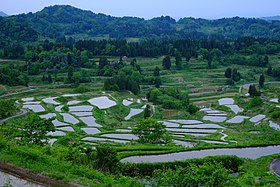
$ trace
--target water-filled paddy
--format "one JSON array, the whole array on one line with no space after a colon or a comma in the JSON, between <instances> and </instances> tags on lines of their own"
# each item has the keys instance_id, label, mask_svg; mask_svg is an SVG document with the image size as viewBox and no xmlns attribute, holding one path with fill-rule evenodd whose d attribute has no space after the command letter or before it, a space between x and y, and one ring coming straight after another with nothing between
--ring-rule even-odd
<instances>
[{"instance_id":1,"label":"water-filled paddy","mask_svg":"<svg viewBox=\"0 0 280 187\"><path fill-rule=\"evenodd\" d=\"M229 108L236 114L237 114L244 111L245 110L241 108L237 105L223 105Z\"/></svg>"},{"instance_id":2,"label":"water-filled paddy","mask_svg":"<svg viewBox=\"0 0 280 187\"><path fill-rule=\"evenodd\" d=\"M167 127L171 127L175 128L180 127L180 124L166 121L160 121L158 122L162 122L164 126L165 125Z\"/></svg>"},{"instance_id":3,"label":"water-filled paddy","mask_svg":"<svg viewBox=\"0 0 280 187\"><path fill-rule=\"evenodd\" d=\"M278 98L274 98L270 100L270 102L277 103L279 102Z\"/></svg>"},{"instance_id":4,"label":"water-filled paddy","mask_svg":"<svg viewBox=\"0 0 280 187\"><path fill-rule=\"evenodd\" d=\"M92 116L92 112L70 112L74 115L80 117Z\"/></svg>"},{"instance_id":5,"label":"water-filled paddy","mask_svg":"<svg viewBox=\"0 0 280 187\"><path fill-rule=\"evenodd\" d=\"M272 121L269 121L269 126L274 129L278 131L280 131L280 125Z\"/></svg>"},{"instance_id":6,"label":"water-filled paddy","mask_svg":"<svg viewBox=\"0 0 280 187\"><path fill-rule=\"evenodd\" d=\"M130 118L143 112L143 109L135 109L131 108L130 111L130 113L123 119L127 120L131 119Z\"/></svg>"},{"instance_id":7,"label":"water-filled paddy","mask_svg":"<svg viewBox=\"0 0 280 187\"><path fill-rule=\"evenodd\" d=\"M239 116L236 116L226 121L228 123L242 123L244 120L250 118L246 116L237 115Z\"/></svg>"},{"instance_id":8,"label":"water-filled paddy","mask_svg":"<svg viewBox=\"0 0 280 187\"><path fill-rule=\"evenodd\" d=\"M60 105L55 107L55 111L60 112L62 112L62 109L63 105Z\"/></svg>"},{"instance_id":9,"label":"water-filled paddy","mask_svg":"<svg viewBox=\"0 0 280 187\"><path fill-rule=\"evenodd\" d=\"M64 132L60 131L57 131L53 132L49 132L45 135L52 136L64 136L67 134Z\"/></svg>"},{"instance_id":10,"label":"water-filled paddy","mask_svg":"<svg viewBox=\"0 0 280 187\"><path fill-rule=\"evenodd\" d=\"M75 132L75 131L72 127L68 126L64 127L58 128L58 130L71 132Z\"/></svg>"},{"instance_id":11,"label":"water-filled paddy","mask_svg":"<svg viewBox=\"0 0 280 187\"><path fill-rule=\"evenodd\" d=\"M227 118L228 117L220 116L207 116L209 115L205 116L204 115L203 120L207 121L216 122L224 122Z\"/></svg>"},{"instance_id":12,"label":"water-filled paddy","mask_svg":"<svg viewBox=\"0 0 280 187\"><path fill-rule=\"evenodd\" d=\"M111 100L107 97L106 96L102 96L102 97L93 98L88 101L91 104L98 107L100 109L105 109L115 106L117 103L115 101Z\"/></svg>"},{"instance_id":13,"label":"water-filled paddy","mask_svg":"<svg viewBox=\"0 0 280 187\"><path fill-rule=\"evenodd\" d=\"M69 107L69 111L72 112L89 112L93 110L93 107L89 105L83 105L81 106L73 106Z\"/></svg>"},{"instance_id":14,"label":"water-filled paddy","mask_svg":"<svg viewBox=\"0 0 280 187\"><path fill-rule=\"evenodd\" d=\"M251 118L250 121L254 123L256 123L262 120L267 116L260 114L258 115L257 115Z\"/></svg>"},{"instance_id":15,"label":"water-filled paddy","mask_svg":"<svg viewBox=\"0 0 280 187\"><path fill-rule=\"evenodd\" d=\"M56 116L56 114L54 113L47 113L49 114L41 115L40 114L40 118L45 119L49 119L57 117Z\"/></svg>"},{"instance_id":16,"label":"water-filled paddy","mask_svg":"<svg viewBox=\"0 0 280 187\"><path fill-rule=\"evenodd\" d=\"M67 105L76 105L82 102L77 100L71 100L73 101L69 101L68 100Z\"/></svg>"},{"instance_id":17,"label":"water-filled paddy","mask_svg":"<svg viewBox=\"0 0 280 187\"><path fill-rule=\"evenodd\" d=\"M194 133L214 133L218 131L215 129L191 129L175 128L166 128L166 130L173 132L179 132Z\"/></svg>"},{"instance_id":18,"label":"water-filled paddy","mask_svg":"<svg viewBox=\"0 0 280 187\"><path fill-rule=\"evenodd\" d=\"M87 126L98 127L102 127L100 124L96 123L95 119L96 120L93 116L89 116L87 117L80 117L80 120L84 122Z\"/></svg>"},{"instance_id":19,"label":"water-filled paddy","mask_svg":"<svg viewBox=\"0 0 280 187\"><path fill-rule=\"evenodd\" d=\"M59 97L50 97L42 99L43 102L49 104L58 105L61 104L57 102L53 99L57 99Z\"/></svg>"},{"instance_id":20,"label":"water-filled paddy","mask_svg":"<svg viewBox=\"0 0 280 187\"><path fill-rule=\"evenodd\" d=\"M91 137L87 137L82 139L84 141L92 141L105 142L110 141L108 142L123 143L129 143L130 141L125 140L121 140L113 139L105 138Z\"/></svg>"},{"instance_id":21,"label":"water-filled paddy","mask_svg":"<svg viewBox=\"0 0 280 187\"><path fill-rule=\"evenodd\" d=\"M34 97L29 97L27 98L22 98L21 100L25 102L29 102L34 100Z\"/></svg>"},{"instance_id":22,"label":"water-filled paddy","mask_svg":"<svg viewBox=\"0 0 280 187\"><path fill-rule=\"evenodd\" d=\"M92 135L99 133L101 133L99 132L101 131L96 128L81 128L81 130L82 130L86 133Z\"/></svg>"},{"instance_id":23,"label":"water-filled paddy","mask_svg":"<svg viewBox=\"0 0 280 187\"><path fill-rule=\"evenodd\" d=\"M220 106L221 105L233 105L234 103L234 99L230 98L223 98L218 100Z\"/></svg>"},{"instance_id":24,"label":"water-filled paddy","mask_svg":"<svg viewBox=\"0 0 280 187\"><path fill-rule=\"evenodd\" d=\"M182 161L188 159L199 158L203 158L208 156L229 155L235 155L239 157L245 158L256 159L261 157L278 153L280 153L280 145L276 146L260 147L236 148L232 148L214 149L209 149L197 151L189 151L174 153L158 155L136 156L128 157L124 159L121 160L121 162L130 162L134 163L147 162L152 163L163 162Z\"/></svg>"},{"instance_id":25,"label":"water-filled paddy","mask_svg":"<svg viewBox=\"0 0 280 187\"><path fill-rule=\"evenodd\" d=\"M69 124L61 122L56 119L51 122L55 125L54 126L58 127L63 126L68 126Z\"/></svg>"},{"instance_id":26,"label":"water-filled paddy","mask_svg":"<svg viewBox=\"0 0 280 187\"><path fill-rule=\"evenodd\" d=\"M31 101L29 102L25 102L22 104L27 105L40 105L40 102L38 101Z\"/></svg>"},{"instance_id":27,"label":"water-filled paddy","mask_svg":"<svg viewBox=\"0 0 280 187\"><path fill-rule=\"evenodd\" d=\"M71 124L75 124L79 123L79 120L78 120L73 116L71 114L65 113L61 113L61 114L63 117L64 121Z\"/></svg>"},{"instance_id":28,"label":"water-filled paddy","mask_svg":"<svg viewBox=\"0 0 280 187\"><path fill-rule=\"evenodd\" d=\"M82 95L80 94L65 94L61 96L65 97L74 97Z\"/></svg>"},{"instance_id":29,"label":"water-filled paddy","mask_svg":"<svg viewBox=\"0 0 280 187\"><path fill-rule=\"evenodd\" d=\"M198 124L203 123L203 122L196 120L182 120L178 119L180 120L167 120L171 122L178 123L187 125Z\"/></svg>"},{"instance_id":30,"label":"water-filled paddy","mask_svg":"<svg viewBox=\"0 0 280 187\"><path fill-rule=\"evenodd\" d=\"M122 103L124 106L128 106L132 104L134 102L130 101L129 101L125 99L122 101Z\"/></svg>"},{"instance_id":31,"label":"water-filled paddy","mask_svg":"<svg viewBox=\"0 0 280 187\"><path fill-rule=\"evenodd\" d=\"M36 113L43 112L46 110L40 105L23 105L23 108L26 108L31 110Z\"/></svg>"},{"instance_id":32,"label":"water-filled paddy","mask_svg":"<svg viewBox=\"0 0 280 187\"><path fill-rule=\"evenodd\" d=\"M179 145L185 147L194 147L196 144L192 142L188 142L179 140L173 140L171 141L177 145Z\"/></svg>"},{"instance_id":33,"label":"water-filled paddy","mask_svg":"<svg viewBox=\"0 0 280 187\"><path fill-rule=\"evenodd\" d=\"M200 140L206 143L215 144L229 144L226 142L222 141L208 140Z\"/></svg>"},{"instance_id":34,"label":"water-filled paddy","mask_svg":"<svg viewBox=\"0 0 280 187\"><path fill-rule=\"evenodd\" d=\"M140 139L135 135L131 134L105 134L101 135L102 137L113 138L121 139L130 140L136 140Z\"/></svg>"},{"instance_id":35,"label":"water-filled paddy","mask_svg":"<svg viewBox=\"0 0 280 187\"><path fill-rule=\"evenodd\" d=\"M210 128L217 129L224 129L224 127L216 124L200 124L196 125L183 125L182 128L196 128L201 129L199 128L204 129Z\"/></svg>"}]
</instances>

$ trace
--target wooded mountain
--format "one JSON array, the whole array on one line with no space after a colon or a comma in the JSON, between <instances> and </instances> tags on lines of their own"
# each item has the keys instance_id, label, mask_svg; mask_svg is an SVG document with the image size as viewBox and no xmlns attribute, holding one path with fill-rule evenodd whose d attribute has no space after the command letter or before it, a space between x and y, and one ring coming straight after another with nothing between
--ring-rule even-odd
<instances>
[{"instance_id":1,"label":"wooded mountain","mask_svg":"<svg viewBox=\"0 0 280 187\"><path fill-rule=\"evenodd\" d=\"M264 17L260 19L263 19L267 21L280 21L280 16L273 16L269 17Z\"/></svg>"},{"instance_id":2,"label":"wooded mountain","mask_svg":"<svg viewBox=\"0 0 280 187\"><path fill-rule=\"evenodd\" d=\"M25 17L19 16L11 16L7 17L0 17L0 47L10 45L8 46L15 45L22 43L27 43L36 41L38 39L39 33L32 28L30 24L31 23L28 23Z\"/></svg>"},{"instance_id":3,"label":"wooded mountain","mask_svg":"<svg viewBox=\"0 0 280 187\"><path fill-rule=\"evenodd\" d=\"M0 12L0 17L4 17L9 16L7 14L1 11Z\"/></svg>"},{"instance_id":4,"label":"wooded mountain","mask_svg":"<svg viewBox=\"0 0 280 187\"><path fill-rule=\"evenodd\" d=\"M114 17L102 14L96 14L90 11L86 11L66 5L57 5L44 8L43 10L36 13L30 13L7 17L2 17L2 22L10 22L3 26L6 28L0 28L0 35L6 34L8 30L11 34L15 30L16 32L22 30L22 34L16 35L17 39L22 36L24 41L30 38L23 38L31 35L32 40L37 38L37 34L45 37L56 38L63 35L68 36L72 36L75 38L91 38L95 37L108 38L136 38L175 39L182 38L199 39L204 38L208 39L229 40L244 36L260 37L280 40L280 21L275 21L269 22L261 19L236 17L232 18L225 18L216 20L212 20L189 18L183 18L177 21L168 16L155 18L148 20L135 17ZM26 31L32 32L27 35Z\"/></svg>"}]
</instances>

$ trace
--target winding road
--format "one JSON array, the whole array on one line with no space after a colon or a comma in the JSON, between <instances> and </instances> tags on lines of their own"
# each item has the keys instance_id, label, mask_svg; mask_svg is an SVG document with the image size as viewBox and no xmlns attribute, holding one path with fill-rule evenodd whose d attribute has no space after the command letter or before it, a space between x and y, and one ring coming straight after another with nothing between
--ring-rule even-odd
<instances>
[{"instance_id":1,"label":"winding road","mask_svg":"<svg viewBox=\"0 0 280 187\"><path fill-rule=\"evenodd\" d=\"M19 111L21 112L13 116L11 116L7 118L0 120L0 124L2 124L6 121L11 119L14 118L27 114L29 111L24 109L22 109Z\"/></svg>"}]
</instances>

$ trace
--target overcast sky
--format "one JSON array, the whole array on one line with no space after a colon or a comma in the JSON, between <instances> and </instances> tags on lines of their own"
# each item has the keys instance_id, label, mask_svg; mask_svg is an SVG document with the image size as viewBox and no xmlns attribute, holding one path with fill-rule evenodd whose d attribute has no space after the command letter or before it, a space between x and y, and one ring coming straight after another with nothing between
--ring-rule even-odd
<instances>
[{"instance_id":1,"label":"overcast sky","mask_svg":"<svg viewBox=\"0 0 280 187\"><path fill-rule=\"evenodd\" d=\"M102 13L114 16L133 16L142 17L147 19L164 15L168 15L177 19L183 17L196 17L214 19L212 18L232 17L236 16L245 17L259 17L280 15L280 0L0 0L1 2L0 10L10 15L24 13L40 11L47 6L59 4L67 5L71 5L81 9L90 10L95 13Z\"/></svg>"}]
</instances>

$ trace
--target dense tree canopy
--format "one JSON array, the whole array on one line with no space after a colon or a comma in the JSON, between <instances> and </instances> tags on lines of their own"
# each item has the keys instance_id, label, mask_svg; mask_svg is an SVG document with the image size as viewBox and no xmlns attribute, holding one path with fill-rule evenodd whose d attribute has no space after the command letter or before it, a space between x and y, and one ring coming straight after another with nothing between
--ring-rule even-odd
<instances>
[{"instance_id":1,"label":"dense tree canopy","mask_svg":"<svg viewBox=\"0 0 280 187\"><path fill-rule=\"evenodd\" d=\"M45 37L50 37L59 41L64 41L67 39L63 35L72 36L82 34L87 37L108 36L111 38L126 38L130 37L147 38L152 38L156 39L161 38L184 38L197 39L208 38L222 40L234 39L242 36L263 37L279 39L280 37L280 21L275 21L271 22L259 19L243 18L236 17L232 18L225 18L216 20L212 20L189 18L183 18L177 21L168 16L157 17L150 20L145 20L141 18L131 17L124 17L120 18L102 14L96 14L89 11L85 11L69 6L60 6L48 6L41 11L34 13L23 14L10 17L2 17L4 24L3 32L5 32L5 26L11 24L16 31L22 31L23 34L16 34L15 37L35 39L38 35L37 33Z\"/></svg>"},{"instance_id":2,"label":"dense tree canopy","mask_svg":"<svg viewBox=\"0 0 280 187\"><path fill-rule=\"evenodd\" d=\"M7 99L3 100L5 99L0 99L0 119L3 119L10 116L17 111L16 110L15 101L13 100Z\"/></svg>"},{"instance_id":3,"label":"dense tree canopy","mask_svg":"<svg viewBox=\"0 0 280 187\"><path fill-rule=\"evenodd\" d=\"M169 109L188 109L190 103L189 101L189 97L187 93L183 93L183 92L177 89L171 88L163 88L157 89L159 88L154 88L154 89L147 93L147 97L150 102L154 102L153 103L162 105L162 107Z\"/></svg>"},{"instance_id":4,"label":"dense tree canopy","mask_svg":"<svg viewBox=\"0 0 280 187\"><path fill-rule=\"evenodd\" d=\"M49 120L42 119L37 115L35 114L33 114L29 116L27 120L23 125L23 129L21 138L22 142L26 143L37 144L43 145L48 143L49 136L48 138L47 134L49 132L54 132L55 130L55 128L50 118Z\"/></svg>"},{"instance_id":5,"label":"dense tree canopy","mask_svg":"<svg viewBox=\"0 0 280 187\"><path fill-rule=\"evenodd\" d=\"M163 123L157 122L155 119L149 118L138 122L136 126L133 130L133 134L137 135L139 138L139 140L138 141L142 143L150 143L154 144L165 143L169 141L170 139L170 137Z\"/></svg>"}]
</instances>

